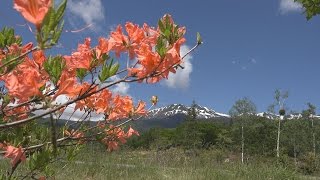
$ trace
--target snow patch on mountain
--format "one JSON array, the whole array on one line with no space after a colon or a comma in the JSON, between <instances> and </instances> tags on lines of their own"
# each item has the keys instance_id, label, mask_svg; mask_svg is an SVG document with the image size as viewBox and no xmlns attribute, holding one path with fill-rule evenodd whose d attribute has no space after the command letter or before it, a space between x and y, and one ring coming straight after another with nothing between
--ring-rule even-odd
<instances>
[{"instance_id":1,"label":"snow patch on mountain","mask_svg":"<svg viewBox=\"0 0 320 180\"><path fill-rule=\"evenodd\" d=\"M178 114L182 114L186 115L188 114L188 110L192 107L179 104L173 104L171 105L162 107L151 110L148 114L149 117L155 117L172 116ZM221 113L219 113L213 110L206 107L200 106L201 105L196 105L195 108L197 114L197 118L202 119L206 119L220 117L230 117L229 115Z\"/></svg>"}]
</instances>

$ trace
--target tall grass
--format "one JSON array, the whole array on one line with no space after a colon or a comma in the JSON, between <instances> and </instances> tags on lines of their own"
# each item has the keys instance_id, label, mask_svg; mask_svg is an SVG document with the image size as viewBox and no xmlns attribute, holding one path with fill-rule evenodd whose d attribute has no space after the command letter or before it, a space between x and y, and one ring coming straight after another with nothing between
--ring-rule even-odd
<instances>
[{"instance_id":1,"label":"tall grass","mask_svg":"<svg viewBox=\"0 0 320 180\"><path fill-rule=\"evenodd\" d=\"M271 179L308 179L307 177L297 173L292 169L282 165L275 164L271 161L251 160L243 165L236 156L232 157L220 151L185 151L178 149L170 149L166 151L121 151L109 153L104 150L87 149L82 150L75 160L71 162L60 161L54 164L52 168L56 173L52 179L61 180L75 179L98 180L115 179L119 180L124 179L136 180L145 179L160 180L164 179L185 180L208 180L212 179L217 180L243 180L252 179L256 180ZM6 167L8 161L0 160L0 168ZM17 173L21 173L24 169L20 168Z\"/></svg>"},{"instance_id":2,"label":"tall grass","mask_svg":"<svg viewBox=\"0 0 320 180\"><path fill-rule=\"evenodd\" d=\"M253 163L241 164L237 161L233 162L224 162L217 152L207 151L192 153L185 153L184 151L176 149L170 149L172 150L158 152L154 151L135 151L133 152L123 151L112 153L101 152L97 153L83 152L79 155L78 159L56 172L56 179L95 179L99 180L110 179L166 179L187 180L200 179L206 180L211 179L219 179L223 180L228 179L294 179L300 179L298 175L292 170L286 168L286 167L269 164L257 163Z\"/></svg>"}]
</instances>

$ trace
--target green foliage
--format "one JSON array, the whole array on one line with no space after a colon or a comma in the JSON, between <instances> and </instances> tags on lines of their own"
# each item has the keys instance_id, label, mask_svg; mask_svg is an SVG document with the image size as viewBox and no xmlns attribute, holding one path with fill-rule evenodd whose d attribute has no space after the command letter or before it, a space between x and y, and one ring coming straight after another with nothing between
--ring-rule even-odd
<instances>
[{"instance_id":1,"label":"green foliage","mask_svg":"<svg viewBox=\"0 0 320 180\"><path fill-rule=\"evenodd\" d=\"M262 117L258 117L253 115L241 117L242 121L235 121L231 124L223 124L212 121L199 120L191 121L186 120L181 124L175 128L171 129L159 128L154 128L142 133L140 137L136 137L130 140L127 145L130 149L165 150L180 148L187 152L191 151L212 150L217 152L214 156L216 162L223 163L221 157L225 157L224 153L235 154L239 158L241 143L241 126L245 125L244 131L245 139L245 147L244 152L249 163L258 158L265 158L275 162L279 168L283 168L296 169L305 174L312 174L320 172L319 165L320 161L317 159L320 155L318 151L316 157L312 156L312 143L311 139L312 133L309 120L303 118L297 119L289 119L282 121L281 140L281 156L276 161L275 157L275 140L277 136L278 121ZM314 118L314 132L320 135L320 120ZM316 144L317 150L320 146L320 139L316 138Z\"/></svg>"},{"instance_id":2,"label":"green foliage","mask_svg":"<svg viewBox=\"0 0 320 180\"><path fill-rule=\"evenodd\" d=\"M189 121L195 121L197 118L197 114L196 109L197 103L196 105L195 101L193 101L191 107L188 109L187 116L186 120Z\"/></svg>"},{"instance_id":3,"label":"green foliage","mask_svg":"<svg viewBox=\"0 0 320 180\"><path fill-rule=\"evenodd\" d=\"M197 32L197 44L199 45L203 43L202 38L199 32Z\"/></svg>"},{"instance_id":4,"label":"green foliage","mask_svg":"<svg viewBox=\"0 0 320 180\"><path fill-rule=\"evenodd\" d=\"M303 163L299 164L299 170L304 174L310 175L316 173L314 172L319 172L320 168L320 161L319 157L315 157L312 153L306 153L302 158L302 162Z\"/></svg>"},{"instance_id":5,"label":"green foliage","mask_svg":"<svg viewBox=\"0 0 320 180\"><path fill-rule=\"evenodd\" d=\"M232 141L231 147L233 151L239 151L241 144L241 134L243 124L246 127L242 130L244 131L246 147L245 145L245 152L250 155L256 155L271 156L274 152L274 145L275 147L274 139L276 139L276 131L277 129L275 121L270 120L263 117L249 116L241 117L241 121L236 120L231 126L230 132Z\"/></svg>"},{"instance_id":6,"label":"green foliage","mask_svg":"<svg viewBox=\"0 0 320 180\"><path fill-rule=\"evenodd\" d=\"M60 56L52 57L50 56L44 63L44 68L50 77L50 79L53 83L53 84L57 85L59 79L60 79L62 72L65 67L65 63L64 59Z\"/></svg>"},{"instance_id":7,"label":"green foliage","mask_svg":"<svg viewBox=\"0 0 320 180\"><path fill-rule=\"evenodd\" d=\"M181 180L204 179L231 180L246 180L251 179L255 180L286 179L300 179L309 178L298 173L293 169L284 166L280 166L267 159L259 159L253 160L247 164L240 164L229 156L228 152L212 150L205 150L199 151L199 156L190 156L180 149L172 149L164 151L122 151L108 154L101 150L96 150L89 147L82 150L76 160L65 166L63 173L57 173L55 177L50 178L55 179L127 179L137 180L144 179L174 179ZM58 171L61 170L62 164L57 163L54 168ZM225 162L228 158L229 162Z\"/></svg>"},{"instance_id":8,"label":"green foliage","mask_svg":"<svg viewBox=\"0 0 320 180\"><path fill-rule=\"evenodd\" d=\"M256 111L256 106L248 97L244 97L244 98L237 100L230 110L229 113L230 115L234 117L237 116L246 115L255 114L257 110Z\"/></svg>"},{"instance_id":9,"label":"green foliage","mask_svg":"<svg viewBox=\"0 0 320 180\"><path fill-rule=\"evenodd\" d=\"M12 45L13 44L17 44L19 47L21 44L22 40L20 36L16 36L14 32L14 29L12 28L4 27L0 32L0 48L2 49Z\"/></svg>"},{"instance_id":10,"label":"green foliage","mask_svg":"<svg viewBox=\"0 0 320 180\"><path fill-rule=\"evenodd\" d=\"M29 159L28 157L28 161L27 163L30 170L33 171L36 169L39 169L40 171L44 171L48 166L51 160L52 153L48 147L47 148L43 148L41 151L37 151L33 153L30 157Z\"/></svg>"},{"instance_id":11,"label":"green foliage","mask_svg":"<svg viewBox=\"0 0 320 180\"><path fill-rule=\"evenodd\" d=\"M0 141L3 142L12 142L13 145L28 146L34 143L39 143L44 142L48 139L47 138L44 134L48 132L48 129L45 127L39 126L41 127L35 128L37 125L36 121L32 123L29 123L28 125L15 128L9 128L1 133L0 134Z\"/></svg>"},{"instance_id":12,"label":"green foliage","mask_svg":"<svg viewBox=\"0 0 320 180\"><path fill-rule=\"evenodd\" d=\"M118 72L120 65L119 63L113 63L113 58L109 64L107 64L107 61L102 67L101 72L98 76L98 77L100 81L101 82L105 82L108 78L113 76Z\"/></svg>"},{"instance_id":13,"label":"green foliage","mask_svg":"<svg viewBox=\"0 0 320 180\"><path fill-rule=\"evenodd\" d=\"M309 121L307 121L303 119L293 119L289 120L286 120L283 124L282 128L283 134L281 141L283 151L289 156L292 157L296 157L298 158L304 154L305 154L312 151L311 136L311 128L309 124Z\"/></svg>"},{"instance_id":14,"label":"green foliage","mask_svg":"<svg viewBox=\"0 0 320 180\"><path fill-rule=\"evenodd\" d=\"M76 73L77 77L80 79L81 83L86 75L87 75L88 71L85 69L83 68L78 68L76 71Z\"/></svg>"},{"instance_id":15,"label":"green foliage","mask_svg":"<svg viewBox=\"0 0 320 180\"><path fill-rule=\"evenodd\" d=\"M319 14L320 14L320 0L295 0L293 1L301 3L304 9L304 13L307 19L308 20L309 20L313 17Z\"/></svg>"},{"instance_id":16,"label":"green foliage","mask_svg":"<svg viewBox=\"0 0 320 180\"><path fill-rule=\"evenodd\" d=\"M315 115L316 113L316 106L310 103L310 102L308 103L307 104L308 108L302 111L302 117L307 118L309 118Z\"/></svg>"},{"instance_id":17,"label":"green foliage","mask_svg":"<svg viewBox=\"0 0 320 180\"><path fill-rule=\"evenodd\" d=\"M17 65L21 63L21 59L14 59L17 58L17 55L13 54L12 55L8 55L1 60L2 63L3 61L3 66L5 67L0 68L0 73L9 72L13 70Z\"/></svg>"},{"instance_id":18,"label":"green foliage","mask_svg":"<svg viewBox=\"0 0 320 180\"><path fill-rule=\"evenodd\" d=\"M166 15L165 19L159 20L158 22L158 26L160 31L160 35L157 40L157 44L155 48L156 52L160 55L161 58L165 58L164 57L168 49L167 48L167 44L172 45L180 38L184 35L183 34L182 32L179 32L179 26L171 23L170 21L170 17ZM197 41L198 43L200 42L198 41ZM196 36L199 37L201 36Z\"/></svg>"},{"instance_id":19,"label":"green foliage","mask_svg":"<svg viewBox=\"0 0 320 180\"><path fill-rule=\"evenodd\" d=\"M22 38L19 36L15 35L14 29L12 28L4 27L0 32L0 49L2 49L2 50L9 47L14 44L18 45L19 47L22 43ZM9 54L11 55L7 55L1 59L1 63L3 67L0 68L0 73L9 72L15 68L21 61L20 59L17 59L13 61L13 59L17 58L17 54ZM20 54L20 52L17 53Z\"/></svg>"},{"instance_id":20,"label":"green foliage","mask_svg":"<svg viewBox=\"0 0 320 180\"><path fill-rule=\"evenodd\" d=\"M285 102L286 100L289 96L289 92L287 91L282 91L278 89L276 89L274 93L274 103L272 104L268 107L268 111L272 113L276 113L275 110L276 106L279 110L279 114L282 116L284 116L286 111L285 110Z\"/></svg>"},{"instance_id":21,"label":"green foliage","mask_svg":"<svg viewBox=\"0 0 320 180\"><path fill-rule=\"evenodd\" d=\"M67 2L67 0L63 0L60 4L58 8L56 9L53 7L50 8L44 19L42 23L41 31L37 33L37 40L40 45L41 48L48 48L56 44L57 44L62 32L64 24L64 22L62 19L63 16L66 8Z\"/></svg>"}]
</instances>

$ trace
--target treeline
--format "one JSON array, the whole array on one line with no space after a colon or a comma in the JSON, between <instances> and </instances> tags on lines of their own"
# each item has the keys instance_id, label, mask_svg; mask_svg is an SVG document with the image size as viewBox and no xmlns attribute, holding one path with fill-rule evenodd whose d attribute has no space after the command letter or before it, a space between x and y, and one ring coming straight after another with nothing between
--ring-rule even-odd
<instances>
[{"instance_id":1,"label":"treeline","mask_svg":"<svg viewBox=\"0 0 320 180\"><path fill-rule=\"evenodd\" d=\"M240 158L243 146L244 161L246 162L256 158L274 159L276 161L284 163L295 168L297 168L308 174L319 171L320 139L316 136L320 135L320 119L314 119L311 122L311 118L287 119L281 120L280 153L280 157L276 159L276 149L278 130L278 121L281 119L270 119L263 117L259 117L252 115L241 116L232 118L231 122L227 124L210 121L195 119L189 114L186 120L177 127L172 129L160 128L153 128L143 133L138 137L130 139L126 146L133 149L160 150L164 150L172 148L181 148L185 150L190 150L213 149L218 150L232 154L237 154ZM313 140L313 135L315 138L315 143Z\"/></svg>"}]
</instances>

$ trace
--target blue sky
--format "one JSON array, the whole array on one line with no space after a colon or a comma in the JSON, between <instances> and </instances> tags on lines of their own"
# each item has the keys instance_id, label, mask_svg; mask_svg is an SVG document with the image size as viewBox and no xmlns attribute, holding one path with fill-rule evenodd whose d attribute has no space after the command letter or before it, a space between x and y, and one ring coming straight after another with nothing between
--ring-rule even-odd
<instances>
[{"instance_id":1,"label":"blue sky","mask_svg":"<svg viewBox=\"0 0 320 180\"><path fill-rule=\"evenodd\" d=\"M243 0L197 1L141 0L137 1L105 0L74 0L69 2L65 17L66 24L64 33L59 46L51 52L65 54L70 54L85 37L91 37L94 43L99 36L107 36L116 25L131 21L141 25L145 22L156 27L156 22L166 13L171 14L177 23L187 27L187 46L182 49L190 48L195 44L196 32L200 32L204 42L202 46L192 53L191 57L187 57L186 72L181 72L169 82L164 82L154 85L138 84L122 85L116 88L124 93L131 95L136 100L140 99L148 101L152 95L158 95L160 100L159 106L175 103L190 104L194 100L199 104L209 107L219 112L227 113L237 99L247 96L257 105L258 111L266 111L267 107L273 102L273 96L275 89L289 90L289 97L286 104L289 110L300 111L306 107L306 103L311 102L320 108L320 88L319 77L320 57L319 42L320 17L316 17L309 21L305 18L299 5L295 4L290 0ZM12 8L14 3L10 0L6 0L0 8L0 27L7 25L16 28L17 33L25 37L24 42L35 41L27 26L21 26L27 22ZM93 25L78 33L72 33L71 30L79 29L91 24Z\"/></svg>"}]
</instances>

